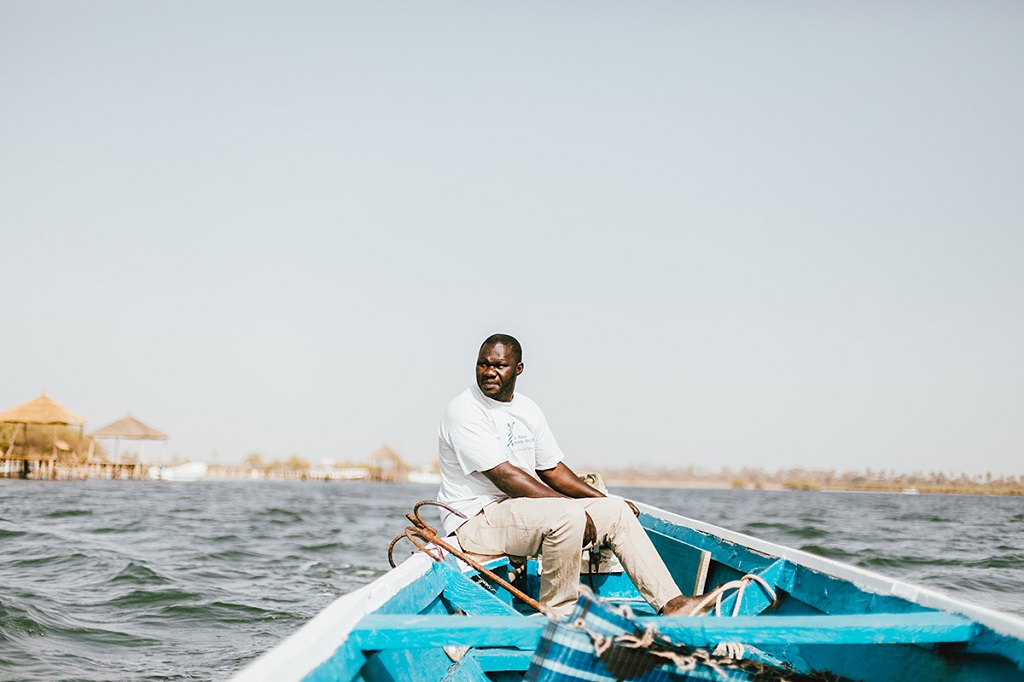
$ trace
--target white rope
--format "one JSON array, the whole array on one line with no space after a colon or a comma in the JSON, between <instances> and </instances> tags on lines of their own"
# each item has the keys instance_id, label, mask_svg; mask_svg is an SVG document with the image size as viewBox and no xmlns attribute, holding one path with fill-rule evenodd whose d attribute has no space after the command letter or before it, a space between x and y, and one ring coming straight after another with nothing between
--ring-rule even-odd
<instances>
[{"instance_id":1,"label":"white rope","mask_svg":"<svg viewBox=\"0 0 1024 682\"><path fill-rule=\"evenodd\" d=\"M701 613L714 601L716 616L722 616L721 607L727 591L736 589L736 598L731 616L737 616L741 607L743 597L747 587L751 581L755 581L762 586L773 603L777 600L776 591L761 577L754 574L747 574L741 578L721 585L710 593L689 612L689 616L705 615Z\"/></svg>"},{"instance_id":2,"label":"white rope","mask_svg":"<svg viewBox=\"0 0 1024 682\"><path fill-rule=\"evenodd\" d=\"M761 585L774 604L777 598L775 590L760 576L753 574L747 574L741 578L721 585L710 593L693 608L688 615L692 616L703 615L702 611L714 602L716 616L722 616L722 603L727 592L736 589L735 602L730 616L737 616L740 611L743 599L747 586L753 581ZM713 656L725 656L737 660L742 659L745 653L745 646L737 642L720 642L713 652Z\"/></svg>"},{"instance_id":3,"label":"white rope","mask_svg":"<svg viewBox=\"0 0 1024 682\"><path fill-rule=\"evenodd\" d=\"M745 651L745 645L735 642L720 642L712 653L712 655L722 657L727 657L738 660L743 658Z\"/></svg>"}]
</instances>

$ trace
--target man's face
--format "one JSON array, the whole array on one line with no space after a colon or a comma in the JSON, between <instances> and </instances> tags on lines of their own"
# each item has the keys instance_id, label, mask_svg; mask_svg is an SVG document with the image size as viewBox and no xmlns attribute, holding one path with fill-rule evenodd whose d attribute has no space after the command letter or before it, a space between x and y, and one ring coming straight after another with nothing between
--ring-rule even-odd
<instances>
[{"instance_id":1,"label":"man's face","mask_svg":"<svg viewBox=\"0 0 1024 682\"><path fill-rule=\"evenodd\" d=\"M476 378L478 386L485 396L498 401L505 402L511 401L514 391L516 378L523 370L523 364L517 361L513 349L500 343L483 346L480 351L476 367Z\"/></svg>"}]
</instances>

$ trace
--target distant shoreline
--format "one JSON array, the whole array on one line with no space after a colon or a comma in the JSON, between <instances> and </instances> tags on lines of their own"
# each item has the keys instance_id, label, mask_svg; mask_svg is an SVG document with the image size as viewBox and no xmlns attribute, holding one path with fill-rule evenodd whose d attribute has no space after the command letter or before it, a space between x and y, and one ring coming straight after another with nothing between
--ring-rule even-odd
<instances>
[{"instance_id":1,"label":"distant shoreline","mask_svg":"<svg viewBox=\"0 0 1024 682\"><path fill-rule=\"evenodd\" d=\"M613 476L604 478L608 488L625 487L720 490L744 490L793 491L910 494L958 494L1012 496L1024 496L1024 489L1014 488L995 488L982 485L964 485L920 484L911 486L874 484L866 485L834 485L801 483L788 485L779 483L741 484L723 480L683 480L659 479L622 478Z\"/></svg>"},{"instance_id":2,"label":"distant shoreline","mask_svg":"<svg viewBox=\"0 0 1024 682\"><path fill-rule=\"evenodd\" d=\"M686 470L643 472L631 470L606 472L598 470L607 487L638 487L672 489L798 491L903 494L943 494L1024 496L1024 477L1012 476L981 481L979 476L973 480L963 475L955 479L938 474L885 476L867 471L866 475L794 470L772 474L748 470L733 475L727 470L717 475ZM369 465L334 468L294 467L276 463L264 467L211 465L204 470L203 480L265 481L282 480L323 481L349 481L358 480L436 484L440 481L437 473L414 469L405 465L388 467ZM135 462L117 463L102 462L89 465L67 466L57 465L46 477L34 472L28 479L85 480L91 479L136 480L147 479L146 471L157 465ZM0 479L15 480L20 470L0 469Z\"/></svg>"}]
</instances>

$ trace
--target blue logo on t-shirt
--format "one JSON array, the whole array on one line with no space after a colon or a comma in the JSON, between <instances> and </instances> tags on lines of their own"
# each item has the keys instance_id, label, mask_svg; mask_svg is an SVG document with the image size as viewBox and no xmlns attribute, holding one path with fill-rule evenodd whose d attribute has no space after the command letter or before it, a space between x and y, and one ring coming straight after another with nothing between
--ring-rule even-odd
<instances>
[{"instance_id":1,"label":"blue logo on t-shirt","mask_svg":"<svg viewBox=\"0 0 1024 682\"><path fill-rule=\"evenodd\" d=\"M514 431L516 424L515 420L507 423L508 434L507 439L507 446L511 448L525 444L532 443L534 439L531 433L516 435L515 435Z\"/></svg>"}]
</instances>

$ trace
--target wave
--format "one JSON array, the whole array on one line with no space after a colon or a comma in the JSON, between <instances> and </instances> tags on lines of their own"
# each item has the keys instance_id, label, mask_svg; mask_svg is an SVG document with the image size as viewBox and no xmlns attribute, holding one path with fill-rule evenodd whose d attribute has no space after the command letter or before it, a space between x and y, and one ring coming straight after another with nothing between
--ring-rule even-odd
<instances>
[{"instance_id":1,"label":"wave","mask_svg":"<svg viewBox=\"0 0 1024 682\"><path fill-rule=\"evenodd\" d=\"M18 559L8 562L9 566L22 569L35 569L54 566L87 564L92 558L79 552L75 552L71 554L53 554L45 556L30 558Z\"/></svg>"},{"instance_id":2,"label":"wave","mask_svg":"<svg viewBox=\"0 0 1024 682\"><path fill-rule=\"evenodd\" d=\"M79 509L68 509L66 510L61 510L47 513L42 516L44 518L53 519L66 518L70 518L82 516L91 516L95 513L91 510Z\"/></svg>"},{"instance_id":3,"label":"wave","mask_svg":"<svg viewBox=\"0 0 1024 682\"><path fill-rule=\"evenodd\" d=\"M828 531L814 526L795 526L787 523L769 522L750 522L745 525L744 532L753 535L757 535L759 531L778 531L786 536L801 539L818 539L828 537L832 534Z\"/></svg>"},{"instance_id":4,"label":"wave","mask_svg":"<svg viewBox=\"0 0 1024 682\"><path fill-rule=\"evenodd\" d=\"M97 646L130 646L158 643L159 640L143 636L136 632L128 632L103 624L84 624L81 619L66 615L64 604L53 604L51 609L47 610L33 606L27 608L8 603L0 602L0 642L16 644L29 638L45 637L50 640L63 639L74 642L76 646L82 645Z\"/></svg>"},{"instance_id":5,"label":"wave","mask_svg":"<svg viewBox=\"0 0 1024 682\"><path fill-rule=\"evenodd\" d=\"M0 601L0 642L9 642L21 635L36 636L44 636L46 632L46 626L30 614L29 610L7 603Z\"/></svg>"},{"instance_id":6,"label":"wave","mask_svg":"<svg viewBox=\"0 0 1024 682\"><path fill-rule=\"evenodd\" d=\"M809 545L804 545L799 548L802 551L832 559L848 561L857 557L856 553L849 552L835 547L825 547L818 545L811 544Z\"/></svg>"},{"instance_id":7,"label":"wave","mask_svg":"<svg viewBox=\"0 0 1024 682\"><path fill-rule=\"evenodd\" d=\"M347 544L340 542L328 542L324 543L309 545L304 545L299 547L300 551L315 552L319 552L331 550L343 550L347 548Z\"/></svg>"},{"instance_id":8,"label":"wave","mask_svg":"<svg viewBox=\"0 0 1024 682\"><path fill-rule=\"evenodd\" d=\"M202 599L202 594L176 588L166 589L140 589L134 590L110 600L109 604L120 608L156 606L168 602L188 602Z\"/></svg>"},{"instance_id":9,"label":"wave","mask_svg":"<svg viewBox=\"0 0 1024 682\"><path fill-rule=\"evenodd\" d=\"M266 621L289 620L297 620L299 616L289 612L238 603L221 601L215 601L210 603L200 604L182 604L165 607L160 610L160 617L179 620L200 621L205 623L212 622L227 624L249 624Z\"/></svg>"},{"instance_id":10,"label":"wave","mask_svg":"<svg viewBox=\"0 0 1024 682\"><path fill-rule=\"evenodd\" d=\"M966 566L978 568L991 569L1017 569L1024 565L1024 554L1008 555L1004 555L994 556L972 562L965 563Z\"/></svg>"},{"instance_id":11,"label":"wave","mask_svg":"<svg viewBox=\"0 0 1024 682\"><path fill-rule=\"evenodd\" d=\"M257 515L260 517L267 517L270 523L280 524L304 521L302 515L292 510L274 507L270 507L262 511Z\"/></svg>"},{"instance_id":12,"label":"wave","mask_svg":"<svg viewBox=\"0 0 1024 682\"><path fill-rule=\"evenodd\" d=\"M868 556L866 557L858 557L858 564L865 567L876 568L893 568L908 567L931 566L941 566L945 567L954 566L963 566L963 562L955 559L923 557L919 556L904 556L900 557L882 556Z\"/></svg>"},{"instance_id":13,"label":"wave","mask_svg":"<svg viewBox=\"0 0 1024 682\"><path fill-rule=\"evenodd\" d=\"M170 580L151 568L131 562L109 580L114 584L127 583L135 585L165 585L170 583Z\"/></svg>"}]
</instances>

